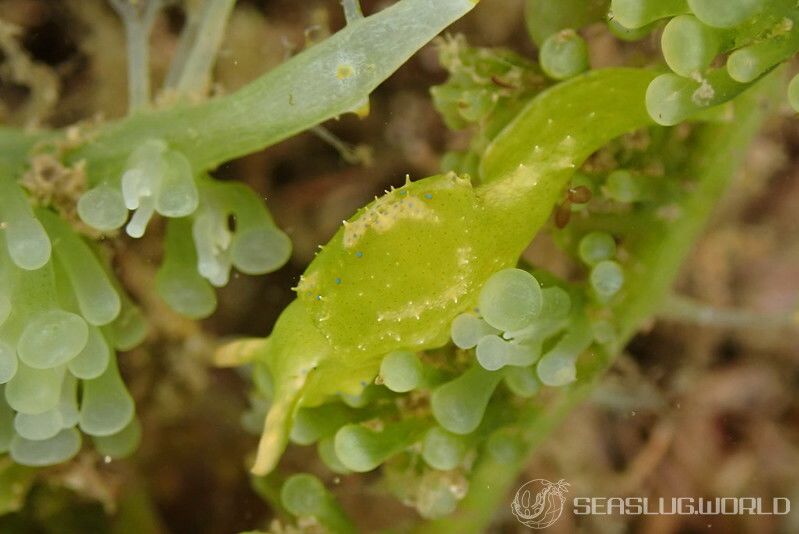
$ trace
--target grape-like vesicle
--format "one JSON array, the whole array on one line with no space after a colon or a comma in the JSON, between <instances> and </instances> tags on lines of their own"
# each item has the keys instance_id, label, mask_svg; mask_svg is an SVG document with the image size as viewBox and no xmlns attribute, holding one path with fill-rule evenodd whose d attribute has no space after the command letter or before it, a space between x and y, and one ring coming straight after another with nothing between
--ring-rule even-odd
<instances>
[{"instance_id":1,"label":"grape-like vesicle","mask_svg":"<svg viewBox=\"0 0 799 534\"><path fill-rule=\"evenodd\" d=\"M583 316L577 316L566 332L551 349L547 351L537 363L536 369L539 380L544 384L550 386L562 386L573 382L576 378L576 360L579 355L590 346L593 340L590 326L587 319Z\"/></svg>"},{"instance_id":2,"label":"grape-like vesicle","mask_svg":"<svg viewBox=\"0 0 799 534\"><path fill-rule=\"evenodd\" d=\"M33 270L43 267L50 260L51 248L51 243L41 223L35 218L32 210L22 191L16 183L3 175L0 179L0 221L2 225L6 248L11 259L20 269Z\"/></svg>"},{"instance_id":3,"label":"grape-like vesicle","mask_svg":"<svg viewBox=\"0 0 799 534\"><path fill-rule=\"evenodd\" d=\"M357 419L357 415L353 409L342 403L328 403L317 407L299 409L294 419L290 437L293 442L302 445L309 445L315 443L321 439L332 435L342 426Z\"/></svg>"},{"instance_id":4,"label":"grape-like vesicle","mask_svg":"<svg viewBox=\"0 0 799 534\"><path fill-rule=\"evenodd\" d=\"M666 26L661 37L661 46L666 62L675 73L685 77L697 76L707 68L715 57L721 52L725 41L731 41L731 36L726 36L723 31L708 26L692 15L681 15L671 19Z\"/></svg>"},{"instance_id":5,"label":"grape-like vesicle","mask_svg":"<svg viewBox=\"0 0 799 534\"><path fill-rule=\"evenodd\" d=\"M706 24L720 28L728 28L735 27L756 14L768 4L767 0L687 0L689 7L696 17Z\"/></svg>"},{"instance_id":6,"label":"grape-like vesicle","mask_svg":"<svg viewBox=\"0 0 799 534\"><path fill-rule=\"evenodd\" d=\"M542 303L542 295L540 285L533 275L524 270L512 268L500 271L491 276L484 285L479 296L479 310L483 318L489 325L502 331L510 331L519 330L529 325L540 314Z\"/></svg>"},{"instance_id":7,"label":"grape-like vesicle","mask_svg":"<svg viewBox=\"0 0 799 534\"><path fill-rule=\"evenodd\" d=\"M799 29L795 28L799 21L799 17L795 17L798 20L786 19L791 28L779 35L738 49L731 53L726 64L728 72L733 79L742 83L749 83L754 81L774 66L792 57L799 49Z\"/></svg>"},{"instance_id":8,"label":"grape-like vesicle","mask_svg":"<svg viewBox=\"0 0 799 534\"><path fill-rule=\"evenodd\" d=\"M55 408L59 403L61 385L63 381L64 371L63 367L43 369L34 369L20 362L16 374L6 385L5 392L6 401L15 411L30 414L38 414Z\"/></svg>"},{"instance_id":9,"label":"grape-like vesicle","mask_svg":"<svg viewBox=\"0 0 799 534\"><path fill-rule=\"evenodd\" d=\"M39 441L49 439L53 437L61 431L64 426L62 417L59 410L56 408L37 414L31 414L17 413L14 420L14 427L18 435L28 440L34 440Z\"/></svg>"},{"instance_id":10,"label":"grape-like vesicle","mask_svg":"<svg viewBox=\"0 0 799 534\"><path fill-rule=\"evenodd\" d=\"M216 307L217 301L215 292L207 280L198 273L197 254L193 244L190 223L184 219L173 219L168 222L165 240L165 253L164 260L156 276L156 289L159 294L170 307L182 314L192 318L203 318L209 316Z\"/></svg>"},{"instance_id":11,"label":"grape-like vesicle","mask_svg":"<svg viewBox=\"0 0 799 534\"><path fill-rule=\"evenodd\" d=\"M482 338L477 346L476 353L477 359L481 366L490 371L495 371L506 366L527 366L532 364L541 356L541 344L534 341L522 344L507 341L495 335L490 335Z\"/></svg>"},{"instance_id":12,"label":"grape-like vesicle","mask_svg":"<svg viewBox=\"0 0 799 534\"><path fill-rule=\"evenodd\" d=\"M312 475L306 473L294 474L286 480L280 491L280 500L282 505L292 514L298 517L314 517L326 532L355 532L356 530L331 493L327 490L319 479Z\"/></svg>"},{"instance_id":13,"label":"grape-like vesicle","mask_svg":"<svg viewBox=\"0 0 799 534\"><path fill-rule=\"evenodd\" d=\"M103 183L83 194L77 204L78 215L88 225L100 231L107 232L116 230L124 225L128 217L128 210L120 190L107 183Z\"/></svg>"},{"instance_id":14,"label":"grape-like vesicle","mask_svg":"<svg viewBox=\"0 0 799 534\"><path fill-rule=\"evenodd\" d=\"M17 435L12 440L10 446L10 454L12 459L19 464L33 466L42 466L51 465L63 462L75 456L80 449L81 441L79 432L73 428L61 430L58 434L48 439L42 440L29 440Z\"/></svg>"},{"instance_id":15,"label":"grape-like vesicle","mask_svg":"<svg viewBox=\"0 0 799 534\"><path fill-rule=\"evenodd\" d=\"M614 257L616 252L616 245L615 241L611 235L605 232L590 232L581 239L578 246L578 252L580 259L588 265L594 265L604 260L610 259Z\"/></svg>"},{"instance_id":16,"label":"grape-like vesicle","mask_svg":"<svg viewBox=\"0 0 799 534\"><path fill-rule=\"evenodd\" d=\"M451 433L438 426L434 426L427 431L422 442L422 457L429 466L435 469L442 470L450 470L456 468L463 460L467 452L469 443L467 437Z\"/></svg>"},{"instance_id":17,"label":"grape-like vesicle","mask_svg":"<svg viewBox=\"0 0 799 534\"><path fill-rule=\"evenodd\" d=\"M115 359L112 359L104 372L97 378L84 381L80 415L80 427L85 433L96 436L107 436L117 433L130 423L134 415L134 403L119 374Z\"/></svg>"},{"instance_id":18,"label":"grape-like vesicle","mask_svg":"<svg viewBox=\"0 0 799 534\"><path fill-rule=\"evenodd\" d=\"M605 300L610 299L620 291L624 283L624 274L622 268L617 262L610 260L604 260L593 267L590 274L590 283L592 288L599 298Z\"/></svg>"},{"instance_id":19,"label":"grape-like vesicle","mask_svg":"<svg viewBox=\"0 0 799 534\"><path fill-rule=\"evenodd\" d=\"M545 40L541 48L539 56L542 69L547 75L554 79L559 80L570 78L587 70L589 66L587 45L584 39L572 29L566 29L552 35Z\"/></svg>"},{"instance_id":20,"label":"grape-like vesicle","mask_svg":"<svg viewBox=\"0 0 799 534\"><path fill-rule=\"evenodd\" d=\"M67 277L78 304L81 314L90 324L103 325L109 323L119 314L121 305L120 298L99 261L85 242L79 237L55 214L47 210L39 210L37 213L55 244L54 248L56 258Z\"/></svg>"},{"instance_id":21,"label":"grape-like vesicle","mask_svg":"<svg viewBox=\"0 0 799 534\"><path fill-rule=\"evenodd\" d=\"M297 516L303 517L319 515L325 507L327 499L327 492L322 483L315 477L309 474L302 473L291 476L283 485L280 494L282 503L288 511Z\"/></svg>"},{"instance_id":22,"label":"grape-like vesicle","mask_svg":"<svg viewBox=\"0 0 799 534\"><path fill-rule=\"evenodd\" d=\"M429 471L423 475L417 491L416 508L420 515L427 519L434 519L446 516L450 514L456 509L460 495L455 494L457 490L450 479L450 474L436 471Z\"/></svg>"},{"instance_id":23,"label":"grape-like vesicle","mask_svg":"<svg viewBox=\"0 0 799 534\"><path fill-rule=\"evenodd\" d=\"M664 74L654 79L648 87L646 95L646 103L647 109L652 118L658 123L665 126L671 126L679 123L696 113L702 110L729 100L746 89L748 85L737 82L731 78L726 68L712 69L699 81L670 73Z\"/></svg>"},{"instance_id":24,"label":"grape-like vesicle","mask_svg":"<svg viewBox=\"0 0 799 534\"><path fill-rule=\"evenodd\" d=\"M478 365L473 365L470 369L455 379L440 386L433 391L431 400L432 410L436 420L445 429L456 434L468 434L472 432L479 426L488 403L493 393L502 377L502 373L489 371Z\"/></svg>"},{"instance_id":25,"label":"grape-like vesicle","mask_svg":"<svg viewBox=\"0 0 799 534\"><path fill-rule=\"evenodd\" d=\"M392 391L400 393L407 392L417 388L421 386L424 380L424 369L422 363L414 352L407 351L395 351L385 356L381 363L380 372L384 385Z\"/></svg>"},{"instance_id":26,"label":"grape-like vesicle","mask_svg":"<svg viewBox=\"0 0 799 534\"><path fill-rule=\"evenodd\" d=\"M348 424L337 431L335 438L335 450L336 454L343 464L349 469L356 472L364 472L373 470L386 460L415 443L429 425L428 421L413 419L409 419L400 422L387 424L383 430L375 431L358 424Z\"/></svg>"},{"instance_id":27,"label":"grape-like vesicle","mask_svg":"<svg viewBox=\"0 0 799 534\"><path fill-rule=\"evenodd\" d=\"M640 182L641 177L634 176L631 172L623 169L613 171L609 174L603 188L603 192L605 196L618 202L631 203L641 200L643 196L643 189Z\"/></svg>"},{"instance_id":28,"label":"grape-like vesicle","mask_svg":"<svg viewBox=\"0 0 799 534\"><path fill-rule=\"evenodd\" d=\"M660 19L670 17L688 12L689 10L686 0L611 0L611 11L613 19L617 21L624 27L633 29L640 28Z\"/></svg>"},{"instance_id":29,"label":"grape-like vesicle","mask_svg":"<svg viewBox=\"0 0 799 534\"><path fill-rule=\"evenodd\" d=\"M17 349L20 360L29 366L38 369L45 369L57 367L68 362L80 353L86 345L88 340L88 326L81 316L62 310L48 310L35 316L30 320L22 333L18 343Z\"/></svg>"},{"instance_id":30,"label":"grape-like vesicle","mask_svg":"<svg viewBox=\"0 0 799 534\"><path fill-rule=\"evenodd\" d=\"M461 349L473 349L484 336L497 334L500 332L475 314L467 312L459 315L453 321L451 325L451 337L454 344Z\"/></svg>"},{"instance_id":31,"label":"grape-like vesicle","mask_svg":"<svg viewBox=\"0 0 799 534\"><path fill-rule=\"evenodd\" d=\"M84 379L91 379L96 378L102 374L109 364L111 357L111 350L106 341L100 329L92 326L88 330L88 340L85 346L78 355L68 362L68 368L71 374L77 378Z\"/></svg>"}]
</instances>

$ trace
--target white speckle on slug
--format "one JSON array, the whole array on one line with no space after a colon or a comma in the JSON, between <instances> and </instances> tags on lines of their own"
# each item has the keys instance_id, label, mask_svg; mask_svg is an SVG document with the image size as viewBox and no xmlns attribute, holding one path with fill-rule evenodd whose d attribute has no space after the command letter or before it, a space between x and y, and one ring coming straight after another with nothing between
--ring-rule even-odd
<instances>
[{"instance_id":1,"label":"white speckle on slug","mask_svg":"<svg viewBox=\"0 0 799 534\"><path fill-rule=\"evenodd\" d=\"M432 223L439 222L438 215L422 200L412 196L398 196L390 195L379 198L372 206L367 208L360 217L346 225L343 237L343 244L345 248L353 248L365 234L370 229L380 234L384 233L389 230L398 222L404 220L425 220Z\"/></svg>"}]
</instances>

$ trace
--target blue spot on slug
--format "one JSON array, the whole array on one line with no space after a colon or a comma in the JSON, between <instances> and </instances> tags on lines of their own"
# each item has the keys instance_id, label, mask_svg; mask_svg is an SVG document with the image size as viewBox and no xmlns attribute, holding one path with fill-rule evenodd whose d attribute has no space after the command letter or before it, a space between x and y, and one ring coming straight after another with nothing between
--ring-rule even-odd
<instances>
[{"instance_id":1,"label":"blue spot on slug","mask_svg":"<svg viewBox=\"0 0 799 534\"><path fill-rule=\"evenodd\" d=\"M432 199L433 197L434 196L430 193L426 193L425 195L424 193L424 197L427 199Z\"/></svg>"},{"instance_id":2,"label":"blue spot on slug","mask_svg":"<svg viewBox=\"0 0 799 534\"><path fill-rule=\"evenodd\" d=\"M335 280L335 284L340 285L342 283L342 279L340 278L336 278Z\"/></svg>"},{"instance_id":3,"label":"blue spot on slug","mask_svg":"<svg viewBox=\"0 0 799 534\"><path fill-rule=\"evenodd\" d=\"M355 254L355 256L359 258L363 257L363 252L361 251L357 251Z\"/></svg>"}]
</instances>

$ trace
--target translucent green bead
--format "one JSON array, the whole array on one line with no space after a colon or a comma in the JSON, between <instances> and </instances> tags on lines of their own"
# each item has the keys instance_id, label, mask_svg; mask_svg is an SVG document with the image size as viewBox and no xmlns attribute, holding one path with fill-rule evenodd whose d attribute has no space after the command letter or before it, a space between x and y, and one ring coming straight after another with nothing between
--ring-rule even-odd
<instances>
[{"instance_id":1,"label":"translucent green bead","mask_svg":"<svg viewBox=\"0 0 799 534\"><path fill-rule=\"evenodd\" d=\"M128 217L128 210L125 204L122 194L119 189L107 184L101 184L82 195L77 204L78 216L88 225L98 230L107 232L121 228L125 223Z\"/></svg>"},{"instance_id":2,"label":"translucent green bead","mask_svg":"<svg viewBox=\"0 0 799 534\"><path fill-rule=\"evenodd\" d=\"M611 33L619 39L624 41L633 42L643 39L652 33L656 25L653 23L645 25L639 28L628 28L619 23L615 18L608 20L608 27Z\"/></svg>"},{"instance_id":3,"label":"translucent green bead","mask_svg":"<svg viewBox=\"0 0 799 534\"><path fill-rule=\"evenodd\" d=\"M476 354L477 359L481 366L490 371L495 371L506 366L527 366L532 364L540 357L541 351L540 343L530 343L520 344L508 342L495 335L483 337L477 345Z\"/></svg>"},{"instance_id":4,"label":"translucent green bead","mask_svg":"<svg viewBox=\"0 0 799 534\"><path fill-rule=\"evenodd\" d=\"M422 363L414 352L407 351L395 351L385 356L381 363L380 372L384 385L392 391L400 393L407 392L417 388L421 386L424 380L424 369Z\"/></svg>"},{"instance_id":5,"label":"translucent green bead","mask_svg":"<svg viewBox=\"0 0 799 534\"><path fill-rule=\"evenodd\" d=\"M176 311L188 317L198 319L207 317L215 310L217 303L216 294L207 280L199 274L197 268L198 256L191 237L192 231L190 222L185 219L170 219L167 224L164 260L156 275L156 290L168 305Z\"/></svg>"},{"instance_id":6,"label":"translucent green bead","mask_svg":"<svg viewBox=\"0 0 799 534\"><path fill-rule=\"evenodd\" d=\"M604 260L612 259L616 253L616 245L615 241L611 235L605 232L590 232L581 239L578 246L578 254L581 260L588 265L594 265Z\"/></svg>"},{"instance_id":7,"label":"translucent green bead","mask_svg":"<svg viewBox=\"0 0 799 534\"><path fill-rule=\"evenodd\" d=\"M732 79L742 83L753 82L773 67L793 56L799 49L799 31L795 26L799 20L795 21L786 18L792 28L785 33L738 49L731 53L726 64L727 69Z\"/></svg>"},{"instance_id":8,"label":"translucent green bead","mask_svg":"<svg viewBox=\"0 0 799 534\"><path fill-rule=\"evenodd\" d=\"M484 319L489 325L502 331L510 331L519 330L530 324L540 313L542 304L542 295L540 285L533 275L523 270L514 268L500 271L491 276L484 285L479 296L479 310Z\"/></svg>"},{"instance_id":9,"label":"translucent green bead","mask_svg":"<svg viewBox=\"0 0 799 534\"><path fill-rule=\"evenodd\" d=\"M43 369L34 369L21 362L15 375L6 385L5 390L6 401L16 411L28 414L38 414L55 408L59 404L61 385L63 381L64 371L63 367Z\"/></svg>"},{"instance_id":10,"label":"translucent green bead","mask_svg":"<svg viewBox=\"0 0 799 534\"><path fill-rule=\"evenodd\" d=\"M6 176L1 176L0 181L0 222L2 222L6 248L11 259L19 268L27 270L35 270L44 266L49 260L51 253L51 243L41 223L35 218L26 198L19 186Z\"/></svg>"},{"instance_id":11,"label":"translucent green bead","mask_svg":"<svg viewBox=\"0 0 799 534\"><path fill-rule=\"evenodd\" d=\"M384 429L380 431L371 430L363 426L355 424L346 425L337 431L335 438L335 451L337 456L348 469L357 472L371 471L388 459L416 442L429 425L427 421L412 419L386 425Z\"/></svg>"},{"instance_id":12,"label":"translucent green bead","mask_svg":"<svg viewBox=\"0 0 799 534\"><path fill-rule=\"evenodd\" d=\"M58 464L66 461L75 456L80 449L81 441L79 432L73 428L62 430L54 436L45 440L28 440L18 435L13 438L10 447L10 456L17 463L29 466L45 466Z\"/></svg>"},{"instance_id":13,"label":"translucent green bead","mask_svg":"<svg viewBox=\"0 0 799 534\"><path fill-rule=\"evenodd\" d=\"M315 517L326 532L338 533L355 532L356 528L350 521L333 497L326 489L319 479L310 474L302 473L291 476L283 485L280 492L280 499L283 506L292 514L299 517Z\"/></svg>"},{"instance_id":14,"label":"translucent green bead","mask_svg":"<svg viewBox=\"0 0 799 534\"><path fill-rule=\"evenodd\" d=\"M539 380L544 384L550 386L562 386L573 382L576 378L576 367L575 363L578 356L591 345L592 335L588 321L585 317L577 317L573 322L570 328L552 348L545 353L536 365L536 370Z\"/></svg>"},{"instance_id":15,"label":"translucent green bead","mask_svg":"<svg viewBox=\"0 0 799 534\"><path fill-rule=\"evenodd\" d=\"M557 80L561 80L573 77L589 69L588 48L584 39L573 30L563 30L546 38L540 50L539 57L542 70L550 77Z\"/></svg>"},{"instance_id":16,"label":"translucent green bead","mask_svg":"<svg viewBox=\"0 0 799 534\"><path fill-rule=\"evenodd\" d=\"M622 287L624 283L624 274L622 268L617 262L610 260L605 260L595 265L592 269L590 275L590 279L591 287L601 299L608 299L614 296Z\"/></svg>"},{"instance_id":17,"label":"translucent green bead","mask_svg":"<svg viewBox=\"0 0 799 534\"><path fill-rule=\"evenodd\" d=\"M548 0L527 0L525 6L525 20L528 32L537 45L542 45L546 38L559 31L569 28L579 29L592 23L603 20L607 12L607 0L559 0L555 2Z\"/></svg>"},{"instance_id":18,"label":"translucent green bead","mask_svg":"<svg viewBox=\"0 0 799 534\"><path fill-rule=\"evenodd\" d=\"M126 351L130 350L143 341L148 333L149 325L142 312L130 299L124 292L120 292L121 302L121 309L119 314L115 320L111 323L102 327L103 334L107 337L108 342L117 350Z\"/></svg>"},{"instance_id":19,"label":"translucent green bead","mask_svg":"<svg viewBox=\"0 0 799 534\"><path fill-rule=\"evenodd\" d=\"M646 95L646 106L651 117L659 124L666 126L671 126L679 123L700 111L727 101L736 96L749 86L745 84L740 84L731 78L726 68L710 70L702 81L697 81L671 73L659 76L650 83Z\"/></svg>"},{"instance_id":20,"label":"translucent green bead","mask_svg":"<svg viewBox=\"0 0 799 534\"><path fill-rule=\"evenodd\" d=\"M230 245L234 236L228 227L228 213L218 198L214 201L213 196L218 190L218 184L211 185L205 184L201 190L203 200L199 209L193 219L192 228L192 235L197 257L196 269L202 277L206 279L214 286L219 287L226 285L229 279L232 262L230 255Z\"/></svg>"},{"instance_id":21,"label":"translucent green bead","mask_svg":"<svg viewBox=\"0 0 799 534\"><path fill-rule=\"evenodd\" d=\"M233 263L238 270L246 274L265 274L276 270L285 264L290 257L292 249L291 241L288 236L274 225L269 224L256 227L242 229L237 231L232 243L231 254Z\"/></svg>"},{"instance_id":22,"label":"translucent green bead","mask_svg":"<svg viewBox=\"0 0 799 534\"><path fill-rule=\"evenodd\" d=\"M245 274L264 274L276 270L287 262L292 250L291 242L287 235L276 227L269 213L260 198L251 190L242 184L230 183L220 190L227 204L234 214L236 227L231 243L230 252L231 261L235 267Z\"/></svg>"},{"instance_id":23,"label":"translucent green bead","mask_svg":"<svg viewBox=\"0 0 799 534\"><path fill-rule=\"evenodd\" d=\"M619 202L630 203L638 201L642 198L642 189L639 183L639 178L634 176L630 171L621 169L613 171L609 174L603 189L604 194L608 197Z\"/></svg>"},{"instance_id":24,"label":"translucent green bead","mask_svg":"<svg viewBox=\"0 0 799 534\"><path fill-rule=\"evenodd\" d=\"M188 216L196 210L199 202L199 194L189 161L182 153L169 149L165 142L159 139L149 139L134 151L128 161L128 167L121 178L122 195L127 208L135 211L126 228L127 233L132 237L142 237L151 217L156 211L164 216L174 218Z\"/></svg>"},{"instance_id":25,"label":"translucent green bead","mask_svg":"<svg viewBox=\"0 0 799 534\"><path fill-rule=\"evenodd\" d=\"M163 154L164 172L159 185L155 203L155 208L157 212L166 217L176 218L188 216L197 209L199 202L199 195L190 164L186 156L179 152L172 150L168 150Z\"/></svg>"},{"instance_id":26,"label":"translucent green bead","mask_svg":"<svg viewBox=\"0 0 799 534\"><path fill-rule=\"evenodd\" d=\"M68 363L68 368L71 374L78 378L85 379L91 379L96 378L104 372L108 365L111 357L111 350L106 341L101 331L96 327L89 327L88 340L81 352Z\"/></svg>"},{"instance_id":27,"label":"translucent green bead","mask_svg":"<svg viewBox=\"0 0 799 534\"><path fill-rule=\"evenodd\" d=\"M387 389L373 384L368 384L358 393L348 394L350 393L341 393L340 397L346 405L352 408L363 408L380 398L385 398L388 392Z\"/></svg>"},{"instance_id":28,"label":"translucent green bead","mask_svg":"<svg viewBox=\"0 0 799 534\"><path fill-rule=\"evenodd\" d=\"M431 471L424 474L419 485L415 502L416 509L423 518L432 520L447 516L455 511L459 499L455 492L455 488L450 479L450 474L435 471Z\"/></svg>"},{"instance_id":29,"label":"translucent green bead","mask_svg":"<svg viewBox=\"0 0 799 534\"><path fill-rule=\"evenodd\" d=\"M111 358L105 371L99 377L84 381L80 415L80 427L83 432L96 436L106 436L118 433L129 424L134 415L134 403L123 382L118 370L115 358Z\"/></svg>"},{"instance_id":30,"label":"translucent green bead","mask_svg":"<svg viewBox=\"0 0 799 534\"><path fill-rule=\"evenodd\" d=\"M592 324L592 330L595 341L600 344L608 344L615 343L617 339L617 334L616 329L612 322L605 320L598 320Z\"/></svg>"},{"instance_id":31,"label":"translucent green bead","mask_svg":"<svg viewBox=\"0 0 799 534\"><path fill-rule=\"evenodd\" d=\"M612 18L620 23L624 27L633 29L640 28L660 19L670 17L689 12L686 0L611 0L611 7Z\"/></svg>"},{"instance_id":32,"label":"translucent green bead","mask_svg":"<svg viewBox=\"0 0 799 534\"><path fill-rule=\"evenodd\" d=\"M556 286L546 288L542 289L542 295L543 301L542 310L540 316L540 320L551 321L556 321L567 317L571 309L571 298L567 292L561 288Z\"/></svg>"},{"instance_id":33,"label":"translucent green bead","mask_svg":"<svg viewBox=\"0 0 799 534\"><path fill-rule=\"evenodd\" d=\"M341 426L356 419L357 415L353 409L341 403L336 402L314 407L306 407L300 408L295 416L290 436L292 442L302 445L309 445L315 443L322 438L334 434Z\"/></svg>"},{"instance_id":34,"label":"translucent green bead","mask_svg":"<svg viewBox=\"0 0 799 534\"><path fill-rule=\"evenodd\" d=\"M701 21L710 26L721 28L732 28L742 23L756 14L768 4L767 0L687 0L691 10Z\"/></svg>"},{"instance_id":35,"label":"translucent green bead","mask_svg":"<svg viewBox=\"0 0 799 534\"><path fill-rule=\"evenodd\" d=\"M321 513L326 504L327 498L327 492L320 480L312 475L304 473L292 475L283 485L280 494L282 504L289 512L296 516L316 516Z\"/></svg>"},{"instance_id":36,"label":"translucent green bead","mask_svg":"<svg viewBox=\"0 0 799 534\"><path fill-rule=\"evenodd\" d=\"M96 325L108 324L119 314L121 305L120 298L117 292L99 261L87 244L76 234L55 213L41 209L36 212L53 240L56 258L68 279L83 317L90 323Z\"/></svg>"},{"instance_id":37,"label":"translucent green bead","mask_svg":"<svg viewBox=\"0 0 799 534\"><path fill-rule=\"evenodd\" d=\"M664 29L661 38L661 46L666 63L676 73L682 76L690 77L702 72L710 65L712 61L721 51L724 40L724 36L719 30L709 27L691 15L681 15L671 19Z\"/></svg>"},{"instance_id":38,"label":"translucent green bead","mask_svg":"<svg viewBox=\"0 0 799 534\"><path fill-rule=\"evenodd\" d=\"M14 420L14 427L18 435L25 439L39 441L49 439L53 437L61 431L64 426L60 411L56 408L37 414L29 414L17 413Z\"/></svg>"},{"instance_id":39,"label":"translucent green bead","mask_svg":"<svg viewBox=\"0 0 799 534\"><path fill-rule=\"evenodd\" d=\"M502 377L502 373L489 371L478 365L474 365L459 377L438 387L433 393L431 399L432 411L437 422L445 429L456 434L468 434L472 432L479 426L488 403L495 389Z\"/></svg>"},{"instance_id":40,"label":"translucent green bead","mask_svg":"<svg viewBox=\"0 0 799 534\"><path fill-rule=\"evenodd\" d=\"M65 364L80 353L86 345L88 340L88 326L81 316L61 310L48 310L37 315L30 320L21 335L18 343L17 350L20 360L29 366L38 369L46 369Z\"/></svg>"},{"instance_id":41,"label":"translucent green bead","mask_svg":"<svg viewBox=\"0 0 799 534\"><path fill-rule=\"evenodd\" d=\"M453 469L460 465L464 458L468 449L468 440L462 436L451 433L438 426L434 426L427 431L422 443L422 456L425 462L432 468L445 471Z\"/></svg>"},{"instance_id":42,"label":"translucent green bead","mask_svg":"<svg viewBox=\"0 0 799 534\"><path fill-rule=\"evenodd\" d=\"M451 337L454 344L461 349L469 349L475 347L481 339L485 336L499 333L499 331L474 314L466 312L456 317L451 324Z\"/></svg>"}]
</instances>

